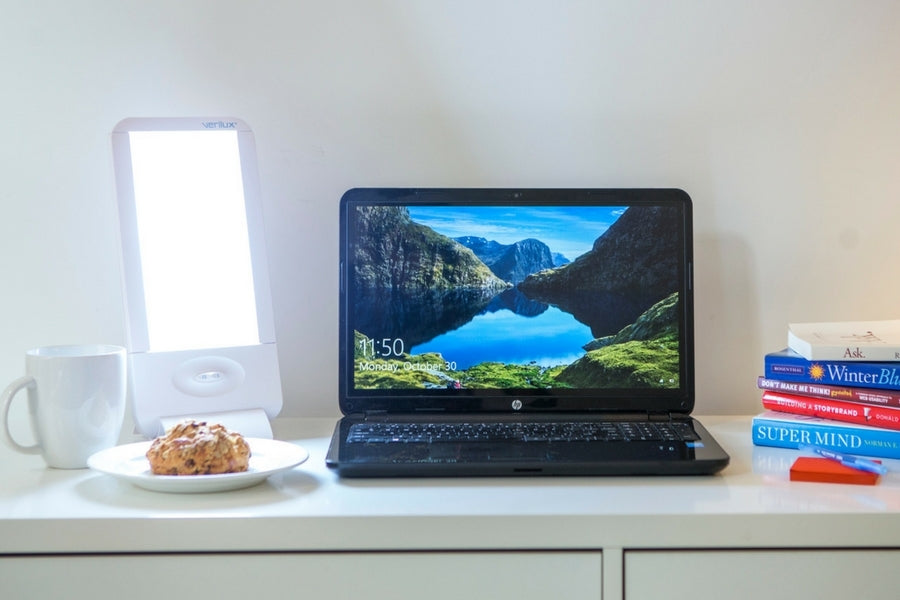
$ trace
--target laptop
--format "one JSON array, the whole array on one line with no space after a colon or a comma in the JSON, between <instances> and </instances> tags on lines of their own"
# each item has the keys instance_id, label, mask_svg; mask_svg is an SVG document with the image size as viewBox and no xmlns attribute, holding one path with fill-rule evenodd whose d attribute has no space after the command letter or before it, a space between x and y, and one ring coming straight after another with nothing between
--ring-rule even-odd
<instances>
[{"instance_id":1,"label":"laptop","mask_svg":"<svg viewBox=\"0 0 900 600\"><path fill-rule=\"evenodd\" d=\"M360 188L347 191L340 201L340 281L339 404L343 415L335 428L325 463L343 477L408 477L535 475L692 475L716 473L727 465L730 457L691 414L695 394L692 265L692 206L688 194L678 189L436 189Z\"/></svg>"}]
</instances>

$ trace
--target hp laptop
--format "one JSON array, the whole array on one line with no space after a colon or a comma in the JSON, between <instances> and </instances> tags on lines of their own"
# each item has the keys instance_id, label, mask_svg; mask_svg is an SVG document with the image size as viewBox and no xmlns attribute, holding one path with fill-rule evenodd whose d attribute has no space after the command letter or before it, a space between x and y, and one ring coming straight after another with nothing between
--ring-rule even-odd
<instances>
[{"instance_id":1,"label":"hp laptop","mask_svg":"<svg viewBox=\"0 0 900 600\"><path fill-rule=\"evenodd\" d=\"M691 200L684 191L673 189L351 189L340 203L340 407L344 416L336 426L326 461L342 477L536 475L663 475L716 473L727 465L730 457L690 414L694 405L694 363Z\"/></svg>"}]
</instances>

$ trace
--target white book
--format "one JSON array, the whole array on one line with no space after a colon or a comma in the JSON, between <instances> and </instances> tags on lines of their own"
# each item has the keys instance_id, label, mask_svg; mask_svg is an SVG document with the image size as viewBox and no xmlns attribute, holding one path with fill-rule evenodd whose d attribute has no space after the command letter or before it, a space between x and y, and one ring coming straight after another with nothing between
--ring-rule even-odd
<instances>
[{"instance_id":1,"label":"white book","mask_svg":"<svg viewBox=\"0 0 900 600\"><path fill-rule=\"evenodd\" d=\"M793 323L789 325L788 338L788 347L808 360L853 361L878 362L887 361L895 362L900 361L900 320L884 320L880 321L861 321L810 323Z\"/></svg>"}]
</instances>

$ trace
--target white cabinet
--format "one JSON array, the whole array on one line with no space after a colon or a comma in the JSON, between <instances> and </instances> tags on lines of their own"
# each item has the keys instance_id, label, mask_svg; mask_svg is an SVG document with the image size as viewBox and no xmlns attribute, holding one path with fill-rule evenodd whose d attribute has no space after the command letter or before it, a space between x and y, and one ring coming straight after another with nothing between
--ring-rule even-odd
<instances>
[{"instance_id":1,"label":"white cabinet","mask_svg":"<svg viewBox=\"0 0 900 600\"><path fill-rule=\"evenodd\" d=\"M157 600L161 597L211 597L217 600L265 598L327 598L331 599L450 600L480 598L520 600L546 598L653 600L704 600L777 598L831 600L861 598L868 600L895 599L900 588L900 549L856 550L624 550L622 574L614 573L604 597L601 552L543 551L451 552L214 553L0 556L0 588L2 599L63 598L75 600Z\"/></svg>"},{"instance_id":2,"label":"white cabinet","mask_svg":"<svg viewBox=\"0 0 900 600\"><path fill-rule=\"evenodd\" d=\"M63 598L75 600L209 598L216 600L268 600L278 598L374 600L528 600L767 599L866 600L900 597L900 461L891 461L891 471L874 487L790 482L787 471L796 452L751 446L749 417L720 417L703 421L732 455L732 463L720 476L693 478L495 478L340 480L323 462L334 420L276 422L279 439L296 440L311 452L307 463L251 488L219 494L160 494L87 470L47 470L39 458L0 453L0 600Z\"/></svg>"},{"instance_id":3,"label":"white cabinet","mask_svg":"<svg viewBox=\"0 0 900 600\"><path fill-rule=\"evenodd\" d=\"M766 550L647 551L625 551L624 600L688 599L693 600L733 600L770 598L831 600L856 598L865 600L896 599L900 593L900 572L897 568L900 550Z\"/></svg>"},{"instance_id":4,"label":"white cabinet","mask_svg":"<svg viewBox=\"0 0 900 600\"><path fill-rule=\"evenodd\" d=\"M69 555L0 557L0 596L5 600L60 598L75 600L190 598L240 599L269 598L347 599L352 600L386 598L393 600L457 600L463 598L505 599L546 598L601 599L601 554L597 552L516 552L249 553L189 554Z\"/></svg>"}]
</instances>

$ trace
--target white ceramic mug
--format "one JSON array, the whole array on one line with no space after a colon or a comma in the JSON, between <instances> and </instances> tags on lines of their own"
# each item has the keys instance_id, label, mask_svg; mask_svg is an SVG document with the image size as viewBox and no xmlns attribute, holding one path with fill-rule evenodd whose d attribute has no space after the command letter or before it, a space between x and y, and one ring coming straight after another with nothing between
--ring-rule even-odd
<instances>
[{"instance_id":1,"label":"white ceramic mug","mask_svg":"<svg viewBox=\"0 0 900 600\"><path fill-rule=\"evenodd\" d=\"M41 454L49 466L66 469L85 468L87 459L93 453L114 446L118 441L123 424L126 400L126 352L123 347L110 345L71 345L42 347L26 351L26 375L12 382L2 393L2 439L14 450L28 454ZM30 420L37 444L24 446L13 439L9 430L8 413L14 396L23 389L27 389Z\"/></svg>"}]
</instances>

